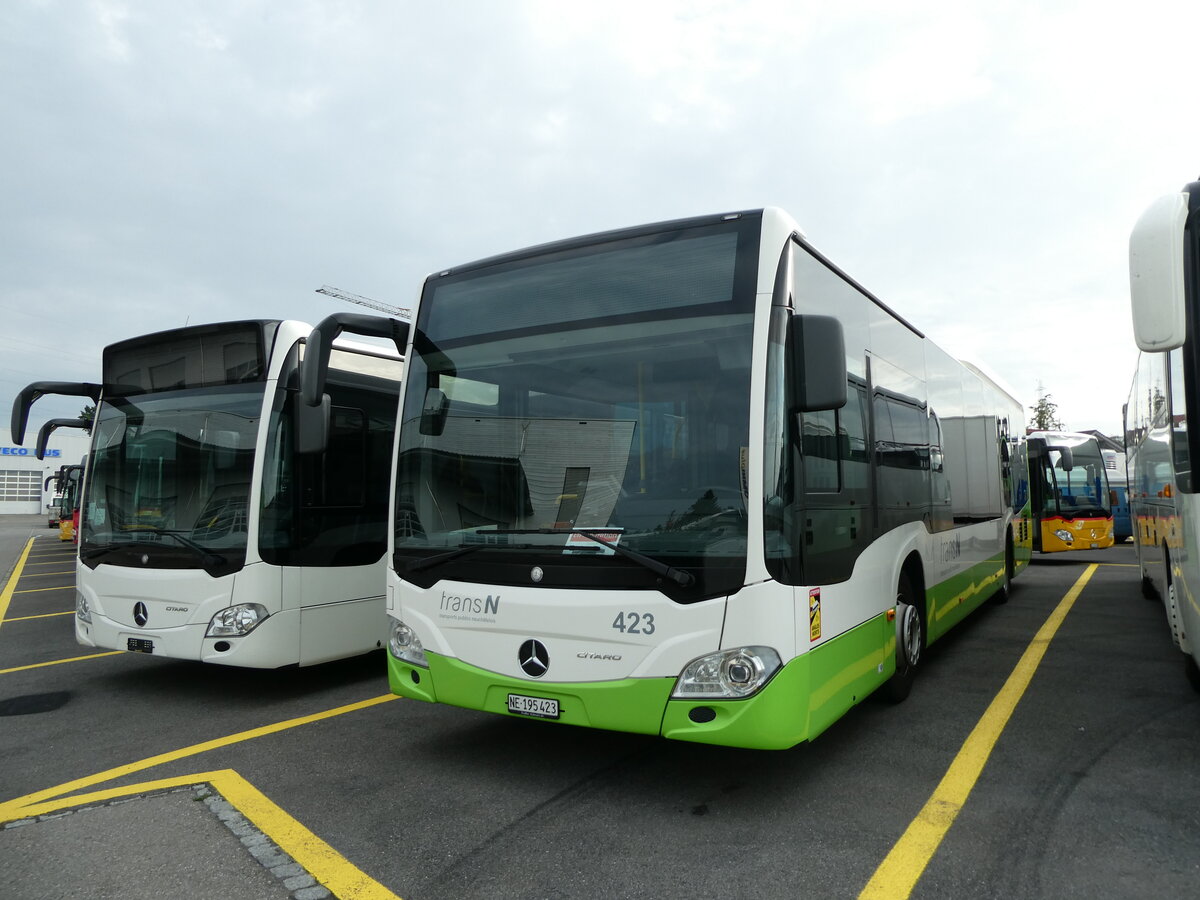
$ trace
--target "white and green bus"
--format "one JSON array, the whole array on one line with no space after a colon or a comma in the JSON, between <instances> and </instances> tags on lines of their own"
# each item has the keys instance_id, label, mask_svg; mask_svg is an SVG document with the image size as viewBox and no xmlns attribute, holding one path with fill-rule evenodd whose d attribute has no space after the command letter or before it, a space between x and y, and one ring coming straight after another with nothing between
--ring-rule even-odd
<instances>
[{"instance_id":1,"label":"white and green bus","mask_svg":"<svg viewBox=\"0 0 1200 900\"><path fill-rule=\"evenodd\" d=\"M391 620L389 674L392 691L405 697L570 724L752 748L785 748L814 737L880 686L898 700L907 694L926 647L990 596L1002 594L1030 554L1022 406L987 377L949 356L817 252L783 211L765 209L635 227L528 249L440 272L424 282L406 358L395 459L392 541L386 603Z\"/></svg>"},{"instance_id":2,"label":"white and green bus","mask_svg":"<svg viewBox=\"0 0 1200 900\"><path fill-rule=\"evenodd\" d=\"M1192 407L1200 408L1200 362L1196 337L1200 322L1200 181L1188 184L1180 192L1164 196L1149 207L1135 225L1130 238L1130 278L1134 336L1141 352L1124 413L1128 478L1128 495L1133 534L1146 595L1162 599L1174 642L1182 654L1185 671L1193 686L1200 692L1200 484L1193 478L1191 460L1200 458L1200 429L1189 428Z\"/></svg>"}]
</instances>

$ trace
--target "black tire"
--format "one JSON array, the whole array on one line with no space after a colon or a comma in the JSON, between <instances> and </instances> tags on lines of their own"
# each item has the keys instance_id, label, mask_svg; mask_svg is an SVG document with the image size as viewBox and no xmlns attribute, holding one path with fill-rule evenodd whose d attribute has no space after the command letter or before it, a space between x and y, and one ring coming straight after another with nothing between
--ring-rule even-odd
<instances>
[{"instance_id":1,"label":"black tire","mask_svg":"<svg viewBox=\"0 0 1200 900\"><path fill-rule=\"evenodd\" d=\"M1200 694L1200 669L1195 658L1190 654L1185 654L1185 674L1193 689Z\"/></svg>"},{"instance_id":2,"label":"black tire","mask_svg":"<svg viewBox=\"0 0 1200 900\"><path fill-rule=\"evenodd\" d=\"M1012 540L1011 531L1006 537L1005 558L1002 588L994 595L994 602L1001 605L1008 602L1011 597L1015 567L1015 557Z\"/></svg>"},{"instance_id":3,"label":"black tire","mask_svg":"<svg viewBox=\"0 0 1200 900\"><path fill-rule=\"evenodd\" d=\"M1143 573L1141 579L1141 591L1143 598L1153 601L1160 599L1158 593L1154 586L1152 579Z\"/></svg>"},{"instance_id":4,"label":"black tire","mask_svg":"<svg viewBox=\"0 0 1200 900\"><path fill-rule=\"evenodd\" d=\"M896 704L907 698L911 691L926 643L924 616L922 606L918 604L908 576L902 572L897 588L896 613L897 642L896 649L896 672L883 686L883 692L886 699Z\"/></svg>"}]
</instances>

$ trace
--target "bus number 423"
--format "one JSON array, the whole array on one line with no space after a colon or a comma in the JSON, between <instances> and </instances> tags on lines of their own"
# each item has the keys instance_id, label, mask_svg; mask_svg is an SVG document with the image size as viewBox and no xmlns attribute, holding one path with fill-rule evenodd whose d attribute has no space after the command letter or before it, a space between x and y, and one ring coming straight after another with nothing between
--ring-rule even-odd
<instances>
[{"instance_id":1,"label":"bus number 423","mask_svg":"<svg viewBox=\"0 0 1200 900\"><path fill-rule=\"evenodd\" d=\"M651 635L655 632L654 617L652 613L622 612L617 615L611 627L623 633Z\"/></svg>"}]
</instances>

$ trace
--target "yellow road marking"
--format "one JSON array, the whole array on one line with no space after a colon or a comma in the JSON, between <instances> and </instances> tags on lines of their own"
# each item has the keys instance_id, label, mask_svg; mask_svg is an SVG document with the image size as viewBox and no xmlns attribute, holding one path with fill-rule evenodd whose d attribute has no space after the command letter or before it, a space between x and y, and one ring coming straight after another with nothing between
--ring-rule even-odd
<instances>
[{"instance_id":1,"label":"yellow road marking","mask_svg":"<svg viewBox=\"0 0 1200 900\"><path fill-rule=\"evenodd\" d=\"M25 544L25 548L17 559L17 565L13 565L12 575L8 576L8 581L0 592L0 623L4 622L5 615L8 611L8 601L12 600L12 592L17 589L17 583L20 579L20 571L25 568L25 560L29 558L30 547L34 546L34 539L30 538Z\"/></svg>"},{"instance_id":2,"label":"yellow road marking","mask_svg":"<svg viewBox=\"0 0 1200 900\"><path fill-rule=\"evenodd\" d=\"M34 542L34 538L30 538L18 560L6 585L0 593L0 624L2 624L7 613L11 599L21 575L24 566Z\"/></svg>"},{"instance_id":3,"label":"yellow road marking","mask_svg":"<svg viewBox=\"0 0 1200 900\"><path fill-rule=\"evenodd\" d=\"M65 572L43 573L29 573L24 577L47 577L52 576L75 575L75 570Z\"/></svg>"},{"instance_id":4,"label":"yellow road marking","mask_svg":"<svg viewBox=\"0 0 1200 900\"><path fill-rule=\"evenodd\" d=\"M306 724L334 717L397 699L396 695L388 693L371 699L241 732L149 757L140 761L111 769L5 802L0 803L0 823L21 816L13 814L48 799L119 778L140 771L212 750L283 731Z\"/></svg>"},{"instance_id":5,"label":"yellow road marking","mask_svg":"<svg viewBox=\"0 0 1200 900\"><path fill-rule=\"evenodd\" d=\"M400 900L396 895L368 876L273 802L264 794L235 772L227 769L228 774L214 785L226 799L340 900Z\"/></svg>"},{"instance_id":6,"label":"yellow road marking","mask_svg":"<svg viewBox=\"0 0 1200 900\"><path fill-rule=\"evenodd\" d=\"M18 617L9 618L4 621L8 622L18 622L46 618L73 615L75 611L73 610L66 611Z\"/></svg>"},{"instance_id":7,"label":"yellow road marking","mask_svg":"<svg viewBox=\"0 0 1200 900\"><path fill-rule=\"evenodd\" d=\"M1085 586L1097 569L1099 564L1091 564L1078 579L1033 638L1007 680L963 744L943 778L927 802L877 869L859 896L861 900L907 898L964 805L1006 724L1029 684L1051 641Z\"/></svg>"},{"instance_id":8,"label":"yellow road marking","mask_svg":"<svg viewBox=\"0 0 1200 900\"><path fill-rule=\"evenodd\" d=\"M108 651L103 653L91 654L77 657L61 659L15 667L0 669L0 675L56 665L116 655L126 651Z\"/></svg>"},{"instance_id":9,"label":"yellow road marking","mask_svg":"<svg viewBox=\"0 0 1200 900\"><path fill-rule=\"evenodd\" d=\"M13 594L24 594L38 592L61 590L69 590L74 589L75 585L73 584L60 586L32 589L25 589L14 591Z\"/></svg>"},{"instance_id":10,"label":"yellow road marking","mask_svg":"<svg viewBox=\"0 0 1200 900\"><path fill-rule=\"evenodd\" d=\"M30 818L70 807L102 802L121 797L199 784L209 784L226 800L335 896L344 900L400 900L395 894L357 868L331 846L276 804L235 770L225 769L164 779L100 791L27 807L22 810L23 817Z\"/></svg>"}]
</instances>

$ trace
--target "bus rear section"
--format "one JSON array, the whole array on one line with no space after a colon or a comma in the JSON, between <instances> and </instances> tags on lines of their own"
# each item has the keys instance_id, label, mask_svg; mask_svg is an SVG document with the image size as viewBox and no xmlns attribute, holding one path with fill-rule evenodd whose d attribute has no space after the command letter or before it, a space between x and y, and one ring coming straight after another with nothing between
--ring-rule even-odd
<instances>
[{"instance_id":1,"label":"bus rear section","mask_svg":"<svg viewBox=\"0 0 1200 900\"><path fill-rule=\"evenodd\" d=\"M648 226L536 248L446 271L427 280L418 307L399 416L388 593L390 686L402 696L531 719L733 746L777 749L811 739L881 686L897 700L909 691L926 647L990 596L1001 594L1028 559L1026 484L1014 463L1024 448L1021 404L937 348L812 249L786 214L765 210Z\"/></svg>"}]
</instances>

